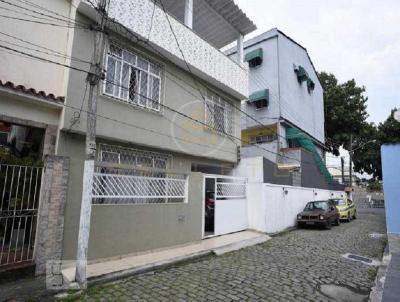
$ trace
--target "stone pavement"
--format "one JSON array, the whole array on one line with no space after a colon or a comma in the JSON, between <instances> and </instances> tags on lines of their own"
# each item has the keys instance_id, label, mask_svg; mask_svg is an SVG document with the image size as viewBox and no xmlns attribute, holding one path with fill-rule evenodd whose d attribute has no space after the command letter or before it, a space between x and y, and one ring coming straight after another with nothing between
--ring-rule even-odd
<instances>
[{"instance_id":1,"label":"stone pavement","mask_svg":"<svg viewBox=\"0 0 400 302\"><path fill-rule=\"evenodd\" d=\"M82 301L348 301L349 293L352 301L365 301L374 282L377 268L355 261L343 258L341 254L350 253L380 259L386 242L384 238L373 239L368 236L371 232L386 233L384 215L364 214L360 213L358 219L328 230L312 229L297 230L275 237L266 243L216 257L209 257L163 270L130 277L116 282L90 288L86 293L69 300ZM321 286L328 289L322 293ZM348 294L341 297L341 292Z\"/></svg>"}]
</instances>

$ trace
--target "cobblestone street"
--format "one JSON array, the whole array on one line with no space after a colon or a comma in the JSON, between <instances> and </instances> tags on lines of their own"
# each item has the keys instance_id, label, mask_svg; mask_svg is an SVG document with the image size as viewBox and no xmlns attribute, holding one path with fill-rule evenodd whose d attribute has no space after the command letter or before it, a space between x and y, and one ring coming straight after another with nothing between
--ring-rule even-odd
<instances>
[{"instance_id":1,"label":"cobblestone street","mask_svg":"<svg viewBox=\"0 0 400 302\"><path fill-rule=\"evenodd\" d=\"M371 232L385 233L384 215L360 214L358 219L341 225L330 230L310 229L297 230L275 237L266 243L217 257L212 256L164 270L131 277L115 282L100 286L90 288L88 292L75 300L96 301L336 301L320 292L321 286L330 284L342 286L353 291L355 298L359 294L366 298L374 282L376 268L363 263L346 259L340 256L346 252L380 260L386 239L375 239L368 237Z\"/></svg>"}]
</instances>

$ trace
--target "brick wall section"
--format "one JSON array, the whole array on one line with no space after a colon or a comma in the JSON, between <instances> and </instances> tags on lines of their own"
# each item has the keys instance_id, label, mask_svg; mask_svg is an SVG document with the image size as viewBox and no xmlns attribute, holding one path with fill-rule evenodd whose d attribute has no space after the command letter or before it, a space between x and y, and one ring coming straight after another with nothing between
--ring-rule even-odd
<instances>
[{"instance_id":1,"label":"brick wall section","mask_svg":"<svg viewBox=\"0 0 400 302\"><path fill-rule=\"evenodd\" d=\"M38 222L36 235L35 252L36 274L38 275L46 273L46 260L61 260L62 256L64 221L64 212L66 200L69 172L69 168L70 162L69 158L65 157L50 155L46 155L44 159L44 165L39 207L38 214Z\"/></svg>"},{"instance_id":2,"label":"brick wall section","mask_svg":"<svg viewBox=\"0 0 400 302\"><path fill-rule=\"evenodd\" d=\"M57 136L58 129L57 126L49 125L48 124L45 131L44 144L43 151L43 155L55 154L55 148Z\"/></svg>"}]
</instances>

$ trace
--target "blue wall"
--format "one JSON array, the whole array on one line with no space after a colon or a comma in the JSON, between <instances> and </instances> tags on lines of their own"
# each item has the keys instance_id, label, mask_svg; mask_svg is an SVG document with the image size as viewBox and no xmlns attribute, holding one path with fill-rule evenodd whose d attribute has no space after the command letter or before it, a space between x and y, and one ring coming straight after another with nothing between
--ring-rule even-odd
<instances>
[{"instance_id":1,"label":"blue wall","mask_svg":"<svg viewBox=\"0 0 400 302\"><path fill-rule=\"evenodd\" d=\"M391 145L383 145L381 149L382 167L385 202L387 230L388 233L396 233L400 234L400 144L395 144Z\"/></svg>"}]
</instances>

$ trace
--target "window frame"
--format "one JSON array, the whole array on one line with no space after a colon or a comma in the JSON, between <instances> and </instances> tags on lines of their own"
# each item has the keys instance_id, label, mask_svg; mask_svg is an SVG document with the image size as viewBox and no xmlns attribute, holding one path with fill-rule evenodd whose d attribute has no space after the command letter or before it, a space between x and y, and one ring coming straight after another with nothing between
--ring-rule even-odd
<instances>
[{"instance_id":1,"label":"window frame","mask_svg":"<svg viewBox=\"0 0 400 302\"><path fill-rule=\"evenodd\" d=\"M205 115L205 122L206 126L205 127L221 135L235 135L234 115L234 111L233 106L230 102L227 101L218 94L211 90L212 89L206 88L205 101L204 107ZM224 117L223 130L216 128L215 116L216 112L215 110L215 106L222 108ZM212 108L212 112L210 112L210 105ZM228 124L231 123L231 125Z\"/></svg>"},{"instance_id":2,"label":"window frame","mask_svg":"<svg viewBox=\"0 0 400 302\"><path fill-rule=\"evenodd\" d=\"M115 100L137 107L152 111L152 112L161 113L162 111L163 87L164 87L163 74L164 66L160 63L148 58L140 52L123 46L114 41L109 41L107 44L106 51L104 52L105 76L102 87L102 94ZM117 78L119 83L108 83L107 80L108 73L107 72L110 58L116 62L115 65L120 64L119 68L114 67L114 82ZM130 96L131 75L134 70L139 78L135 80L137 89L135 93L138 97L131 99ZM141 102L142 89L141 85L142 75L146 74L147 81L146 86L146 100L145 104ZM153 99L153 95L154 79L158 80L158 101L156 106L154 108L153 101L148 99ZM122 88L123 84L124 66L128 66L128 78L126 82L128 83L128 89ZM147 69L145 69L139 65L139 59L147 63ZM114 47L120 51L120 54L112 53L111 47ZM112 92L107 91L107 85L112 85ZM128 61L124 56L134 58L132 61ZM154 68L158 68L158 74L154 72ZM122 96L126 92L126 97ZM117 89L117 94L115 91Z\"/></svg>"}]
</instances>

